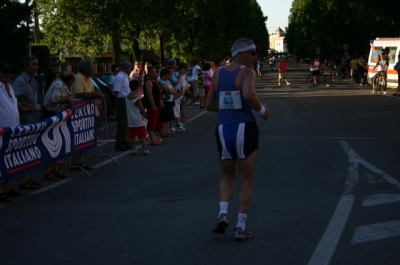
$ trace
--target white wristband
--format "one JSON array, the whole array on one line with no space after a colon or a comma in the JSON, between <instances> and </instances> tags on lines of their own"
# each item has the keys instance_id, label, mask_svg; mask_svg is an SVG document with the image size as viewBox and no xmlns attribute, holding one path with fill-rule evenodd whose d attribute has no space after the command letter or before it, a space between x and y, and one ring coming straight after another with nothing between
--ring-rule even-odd
<instances>
[{"instance_id":1,"label":"white wristband","mask_svg":"<svg viewBox=\"0 0 400 265\"><path fill-rule=\"evenodd\" d=\"M261 108L258 112L259 115L260 113L260 116L263 116L266 110L264 105L261 105Z\"/></svg>"}]
</instances>

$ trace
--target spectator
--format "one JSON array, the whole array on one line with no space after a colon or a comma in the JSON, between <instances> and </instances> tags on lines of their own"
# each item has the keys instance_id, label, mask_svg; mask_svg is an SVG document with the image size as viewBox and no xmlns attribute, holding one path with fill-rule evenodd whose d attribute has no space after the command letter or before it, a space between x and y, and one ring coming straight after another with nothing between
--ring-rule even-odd
<instances>
[{"instance_id":1,"label":"spectator","mask_svg":"<svg viewBox=\"0 0 400 265\"><path fill-rule=\"evenodd\" d=\"M190 67L188 64L185 63L181 64L180 63L179 69L181 72L181 69L185 69L182 72L182 77L180 81L180 86L182 99L181 104L181 120L183 123L183 119L188 118L190 118L186 115L185 110L186 95L188 95L186 94L194 96L193 95L189 89L189 84L187 80L187 72L189 71Z\"/></svg>"},{"instance_id":2,"label":"spectator","mask_svg":"<svg viewBox=\"0 0 400 265\"><path fill-rule=\"evenodd\" d=\"M115 76L120 72L120 68L117 64L113 64L111 67L111 72L112 70L110 77L108 81L108 83L111 87L112 88L113 88L115 81Z\"/></svg>"},{"instance_id":3,"label":"spectator","mask_svg":"<svg viewBox=\"0 0 400 265\"><path fill-rule=\"evenodd\" d=\"M162 144L162 139L156 136L155 132L158 125L160 110L163 106L163 102L161 99L161 87L157 80L158 74L156 67L149 67L149 78L146 80L145 85L143 101L144 106L146 109L148 122L147 127L148 133L150 140L150 145L158 145Z\"/></svg>"},{"instance_id":4,"label":"spectator","mask_svg":"<svg viewBox=\"0 0 400 265\"><path fill-rule=\"evenodd\" d=\"M113 90L113 95L117 98L115 99L116 107L117 125L117 129L115 141L115 151L126 151L130 149L128 142L128 138L127 119L127 112L125 98L131 91L129 87L129 78L128 74L130 73L132 64L127 60L123 60L120 65L121 71L116 75Z\"/></svg>"},{"instance_id":5,"label":"spectator","mask_svg":"<svg viewBox=\"0 0 400 265\"><path fill-rule=\"evenodd\" d=\"M0 62L0 127L7 127L18 126L20 123L18 108L18 102L13 89L10 83L11 79L11 73L12 71L9 64L5 62ZM12 202L9 198L11 196L20 196L24 194L22 192L11 187L9 180L5 180L1 182L0 191L0 202Z\"/></svg>"},{"instance_id":6,"label":"spectator","mask_svg":"<svg viewBox=\"0 0 400 265\"><path fill-rule=\"evenodd\" d=\"M135 60L134 64L134 68L130 74L129 77L130 80L138 80L139 84L139 87L137 91L139 97L143 95L143 91L142 87L144 74L143 75L142 62L139 60Z\"/></svg>"},{"instance_id":7,"label":"spectator","mask_svg":"<svg viewBox=\"0 0 400 265\"><path fill-rule=\"evenodd\" d=\"M259 59L257 62L257 73L259 78L262 78L262 69L263 65Z\"/></svg>"},{"instance_id":8,"label":"spectator","mask_svg":"<svg viewBox=\"0 0 400 265\"><path fill-rule=\"evenodd\" d=\"M204 74L202 66L204 65L204 62L201 63L201 67L197 72L197 82L198 96L200 100L199 104L194 104L196 105L200 105L200 108L204 108L205 101L204 103L205 91L203 85L204 78Z\"/></svg>"},{"instance_id":9,"label":"spectator","mask_svg":"<svg viewBox=\"0 0 400 265\"><path fill-rule=\"evenodd\" d=\"M143 155L150 155L150 152L147 147L146 132L146 126L144 121L144 117L145 111L142 102L141 97L137 95L137 90L139 86L139 80L131 80L129 83L129 87L131 91L126 97L127 120L129 133L129 141L131 149L131 155L135 155L137 154L135 142L136 135L142 145Z\"/></svg>"},{"instance_id":10,"label":"spectator","mask_svg":"<svg viewBox=\"0 0 400 265\"><path fill-rule=\"evenodd\" d=\"M195 105L199 105L199 95L198 78L198 73L200 69L201 71L201 63L200 61L196 61L192 73L192 79L193 97L194 102L195 100Z\"/></svg>"},{"instance_id":11,"label":"spectator","mask_svg":"<svg viewBox=\"0 0 400 265\"><path fill-rule=\"evenodd\" d=\"M275 58L276 57L272 56L269 58L269 61L270 69L273 70L275 62Z\"/></svg>"},{"instance_id":12,"label":"spectator","mask_svg":"<svg viewBox=\"0 0 400 265\"><path fill-rule=\"evenodd\" d=\"M200 99L200 108L204 108L206 99L211 85L211 81L213 73L212 72L210 63L204 63L202 70L203 76L203 82L204 96L201 96Z\"/></svg>"},{"instance_id":13,"label":"spectator","mask_svg":"<svg viewBox=\"0 0 400 265\"><path fill-rule=\"evenodd\" d=\"M357 71L360 76L360 85L361 87L365 85L365 79L367 71L367 65L366 61L363 56L360 56L358 60L357 69Z\"/></svg>"},{"instance_id":14,"label":"spectator","mask_svg":"<svg viewBox=\"0 0 400 265\"><path fill-rule=\"evenodd\" d=\"M398 83L397 92L392 95L395 96L400 96L400 53L398 56L398 60L394 67L394 70L396 70L398 74Z\"/></svg>"},{"instance_id":15,"label":"spectator","mask_svg":"<svg viewBox=\"0 0 400 265\"><path fill-rule=\"evenodd\" d=\"M47 69L45 77L45 90L46 92L43 103L43 119L48 118L54 115L58 112L62 111L66 109L72 105L72 98L69 91L68 87L74 84L75 78L72 72L67 71L63 73L60 79L57 78L56 74L53 69ZM58 167L57 162L52 162L44 166L44 170L43 181L51 181L60 179L68 177L68 175L61 172Z\"/></svg>"},{"instance_id":16,"label":"spectator","mask_svg":"<svg viewBox=\"0 0 400 265\"><path fill-rule=\"evenodd\" d=\"M149 71L152 66L152 65L151 63L147 61L146 63L145 61L144 76L144 83L147 79L149 74Z\"/></svg>"},{"instance_id":17,"label":"spectator","mask_svg":"<svg viewBox=\"0 0 400 265\"><path fill-rule=\"evenodd\" d=\"M95 91L90 79L93 74L93 62L89 59L83 59L78 65L78 72L75 76L75 81L71 87L71 95L73 99L104 99L104 95L99 91ZM81 169L88 170L92 169L87 163L89 158L88 151L85 151L80 153L73 156L72 159L73 164L70 170L76 171Z\"/></svg>"},{"instance_id":18,"label":"spectator","mask_svg":"<svg viewBox=\"0 0 400 265\"><path fill-rule=\"evenodd\" d=\"M36 75L38 68L38 60L36 56L32 55L26 55L23 61L24 72L21 75L17 77L13 84L14 91L16 96L18 100L18 105L20 121L20 124L27 124L39 122L41 118L40 111L41 107L38 103L38 92L35 88L35 84L36 82L34 76ZM20 189L37 189L41 184L30 179L27 174L23 174L21 178L21 182L19 186Z\"/></svg>"},{"instance_id":19,"label":"spectator","mask_svg":"<svg viewBox=\"0 0 400 265\"><path fill-rule=\"evenodd\" d=\"M170 75L170 79L169 80L171 84L175 89L177 92L173 94L174 98L174 108L173 106L174 119L175 127L172 122L169 129L169 130L173 132L180 131L185 131L185 129L181 120L180 114L182 98L181 93L180 86L180 82L183 77L183 76L185 69L180 68L178 71L178 67L175 59L171 59L167 61L167 66L169 70Z\"/></svg>"},{"instance_id":20,"label":"spectator","mask_svg":"<svg viewBox=\"0 0 400 265\"><path fill-rule=\"evenodd\" d=\"M173 94L177 92L173 87L169 80L170 76L169 69L163 68L160 72L160 77L159 81L162 91L162 98L164 107L162 108L160 113L161 115L161 123L160 132L161 136L166 137L170 137L174 135L174 133L168 129L171 122L174 118L173 108L175 103L174 104Z\"/></svg>"},{"instance_id":21,"label":"spectator","mask_svg":"<svg viewBox=\"0 0 400 265\"><path fill-rule=\"evenodd\" d=\"M353 56L351 61L349 62L350 72L351 80L353 85L356 86L356 78L358 74L357 69L358 61L356 56Z\"/></svg>"}]
</instances>

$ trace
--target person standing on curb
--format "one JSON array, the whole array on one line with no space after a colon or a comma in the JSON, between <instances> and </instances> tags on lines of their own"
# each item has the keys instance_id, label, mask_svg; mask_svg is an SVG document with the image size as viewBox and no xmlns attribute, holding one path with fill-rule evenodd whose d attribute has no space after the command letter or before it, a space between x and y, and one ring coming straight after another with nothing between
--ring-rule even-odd
<instances>
[{"instance_id":1,"label":"person standing on curb","mask_svg":"<svg viewBox=\"0 0 400 265\"><path fill-rule=\"evenodd\" d=\"M220 154L222 173L219 187L220 191L220 210L212 233L225 234L225 228L229 225L228 216L228 207L234 192L236 170L238 169L239 197L239 210L237 222L234 229L234 238L239 241L254 237L252 233L246 228L246 220L253 192L253 178L258 152L259 131L254 113L261 116L263 120L267 120L269 113L269 109L261 103L256 95L255 80L255 73L252 65L257 60L256 47L252 39L242 38L235 41L231 49L233 60L230 64L220 68L214 75L209 94L206 101L206 110L217 112L217 126L215 131L218 150Z\"/></svg>"},{"instance_id":2,"label":"person standing on curb","mask_svg":"<svg viewBox=\"0 0 400 265\"><path fill-rule=\"evenodd\" d=\"M18 126L20 123L18 108L18 102L13 89L10 83L12 75L12 70L9 63L2 61L0 64L0 127L9 127ZM9 178L5 180L0 182L0 202L11 202L10 196L21 196L24 194L19 190L17 190L11 187Z\"/></svg>"},{"instance_id":3,"label":"person standing on curb","mask_svg":"<svg viewBox=\"0 0 400 265\"><path fill-rule=\"evenodd\" d=\"M103 100L104 96L101 91L96 91L93 86L90 79L93 75L94 71L93 66L93 62L89 59L82 59L78 65L78 72L75 76L75 81L71 87L71 95L74 100L83 99L96 99ZM82 169L87 170L92 170L93 168L88 165L89 155L89 151L83 151L83 152L73 155L72 160L72 167L69 169L72 171L78 171Z\"/></svg>"},{"instance_id":4,"label":"person standing on curb","mask_svg":"<svg viewBox=\"0 0 400 265\"><path fill-rule=\"evenodd\" d=\"M281 87L281 81L283 78L288 86L291 84L288 82L287 75L287 69L286 62L285 62L283 57L281 57L279 62L278 65L278 73L279 71L278 78L278 86Z\"/></svg>"},{"instance_id":5,"label":"person standing on curb","mask_svg":"<svg viewBox=\"0 0 400 265\"><path fill-rule=\"evenodd\" d=\"M394 67L394 70L396 70L398 74L398 81L397 92L392 95L395 96L400 96L400 53L398 56L398 60Z\"/></svg>"},{"instance_id":6,"label":"person standing on curb","mask_svg":"<svg viewBox=\"0 0 400 265\"><path fill-rule=\"evenodd\" d=\"M17 77L13 84L15 95L18 100L18 106L20 121L20 125L35 123L41 121L41 107L38 103L38 92L36 89L36 81L34 77L37 72L39 67L38 58L33 55L26 55L23 61L24 72L21 75ZM21 181L19 185L19 189L39 189L40 184L29 177L27 173L22 174Z\"/></svg>"},{"instance_id":7,"label":"person standing on curb","mask_svg":"<svg viewBox=\"0 0 400 265\"><path fill-rule=\"evenodd\" d=\"M196 61L192 73L192 82L193 94L193 98L195 102L195 105L199 105L199 96L198 79L198 72L201 71L201 63L200 61Z\"/></svg>"},{"instance_id":8,"label":"person standing on curb","mask_svg":"<svg viewBox=\"0 0 400 265\"><path fill-rule=\"evenodd\" d=\"M125 100L126 97L131 91L129 87L129 77L128 75L130 72L132 64L127 60L123 60L120 65L121 70L115 77L113 90L113 94L115 98L117 121L117 129L115 143L115 151L126 151L130 149L128 142L128 137L127 114L127 110Z\"/></svg>"}]
</instances>

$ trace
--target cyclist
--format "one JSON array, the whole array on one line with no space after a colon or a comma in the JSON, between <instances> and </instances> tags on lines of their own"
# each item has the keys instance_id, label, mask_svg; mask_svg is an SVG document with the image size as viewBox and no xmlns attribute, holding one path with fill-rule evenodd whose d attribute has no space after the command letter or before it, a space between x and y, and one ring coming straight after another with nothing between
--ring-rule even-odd
<instances>
[{"instance_id":1,"label":"cyclist","mask_svg":"<svg viewBox=\"0 0 400 265\"><path fill-rule=\"evenodd\" d=\"M378 72L377 73L372 79L373 89L372 93L376 93L376 79L379 78L380 75L382 75L383 79L383 93L386 94L387 75L388 63L388 62L386 59L386 54L384 53L382 53L380 59L375 66L372 71L375 72L376 70L376 68L378 68Z\"/></svg>"},{"instance_id":2,"label":"cyclist","mask_svg":"<svg viewBox=\"0 0 400 265\"><path fill-rule=\"evenodd\" d=\"M322 75L321 74L320 69L322 63L321 62L319 57L318 56L313 60L311 61L310 65L310 69L311 73L313 76L314 85L312 86L318 86L318 76Z\"/></svg>"}]
</instances>

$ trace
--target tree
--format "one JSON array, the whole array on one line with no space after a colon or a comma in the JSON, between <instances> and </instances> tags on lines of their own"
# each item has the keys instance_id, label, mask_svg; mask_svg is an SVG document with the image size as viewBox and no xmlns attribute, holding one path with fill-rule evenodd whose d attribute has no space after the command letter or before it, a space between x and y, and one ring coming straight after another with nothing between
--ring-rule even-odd
<instances>
[{"instance_id":1,"label":"tree","mask_svg":"<svg viewBox=\"0 0 400 265\"><path fill-rule=\"evenodd\" d=\"M160 55L160 64L163 64L164 51L173 57L178 57L182 60L189 62L195 59L210 59L217 60L229 54L229 48L233 41L244 36L252 38L262 46L268 47L268 33L265 26L266 17L264 17L256 0L215 1L211 0L137 0L133 1L111 0L94 0L90 2L82 0L37 0L38 11L42 19L45 41L54 53L59 54L61 59L65 52L78 51L83 52L85 56L95 58L106 52L112 47L115 57L115 61L118 61L120 49L134 55L135 59L142 59L140 45L142 43L158 51ZM230 12L234 12L235 16L231 16ZM237 11L240 6L240 12Z\"/></svg>"},{"instance_id":2,"label":"tree","mask_svg":"<svg viewBox=\"0 0 400 265\"><path fill-rule=\"evenodd\" d=\"M31 10L30 6L19 2L15 0L0 0L0 34L2 38L0 49L0 59L7 61L16 69L22 70L22 58L28 54L28 50L30 39L30 31L27 23L31 22L30 14Z\"/></svg>"},{"instance_id":3,"label":"tree","mask_svg":"<svg viewBox=\"0 0 400 265\"><path fill-rule=\"evenodd\" d=\"M400 6L400 2L396 1L390 1L381 5L369 0L293 0L289 18L289 24L286 37L289 51L298 55L309 56L314 55L316 47L320 47L323 55L328 56L332 54L340 54L344 53L343 47L344 43L349 45L349 52L353 54L365 54L369 49L369 40L378 37L398 37L399 31L398 26L400 21L396 13Z\"/></svg>"}]
</instances>

